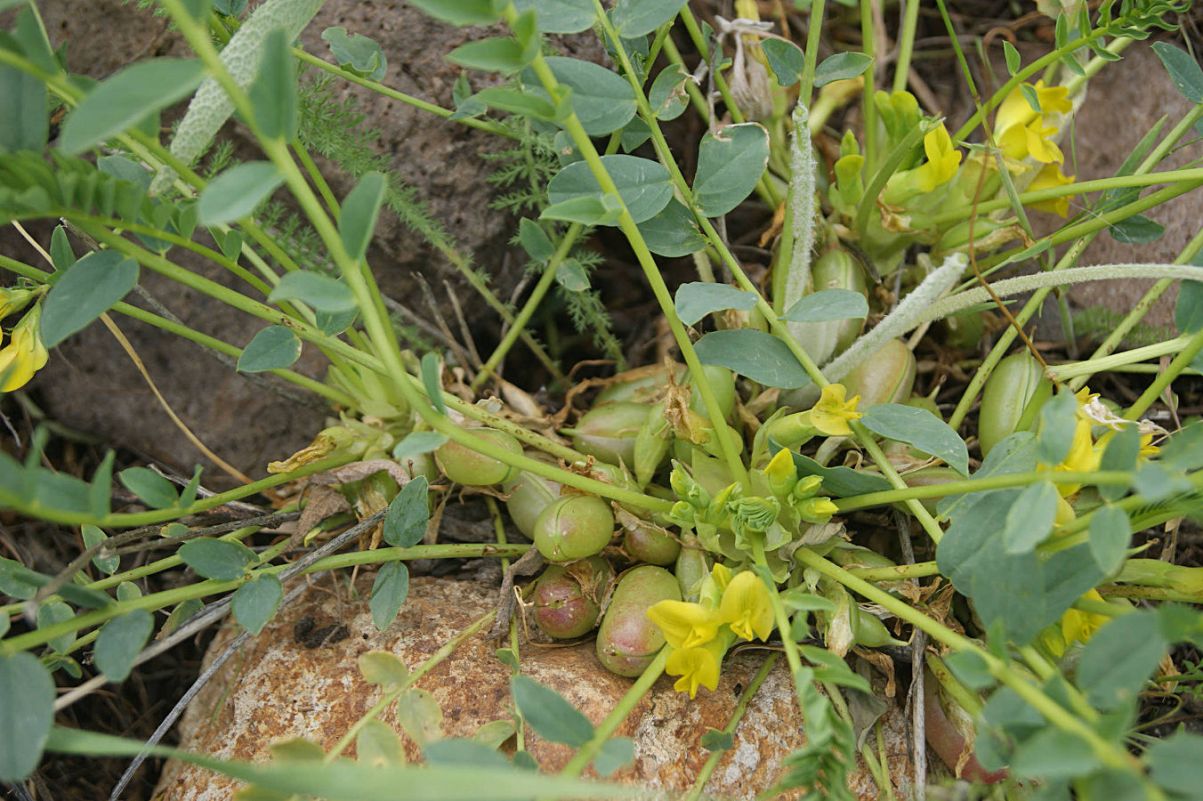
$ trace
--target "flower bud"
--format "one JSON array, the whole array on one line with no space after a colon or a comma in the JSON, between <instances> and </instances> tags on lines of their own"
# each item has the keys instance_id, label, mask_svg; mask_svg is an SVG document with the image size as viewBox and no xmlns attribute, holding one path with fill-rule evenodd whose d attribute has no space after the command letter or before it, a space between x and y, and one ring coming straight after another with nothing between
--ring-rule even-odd
<instances>
[{"instance_id":1,"label":"flower bud","mask_svg":"<svg viewBox=\"0 0 1203 801\"><path fill-rule=\"evenodd\" d=\"M677 497L698 509L706 509L711 500L710 494L696 481L692 477L681 463L674 461L672 471L670 475L670 485Z\"/></svg>"},{"instance_id":2,"label":"flower bud","mask_svg":"<svg viewBox=\"0 0 1203 801\"><path fill-rule=\"evenodd\" d=\"M726 506L731 513L734 523L749 531L758 532L765 532L775 522L780 509L780 504L775 498L753 497L737 498Z\"/></svg>"},{"instance_id":3,"label":"flower bud","mask_svg":"<svg viewBox=\"0 0 1203 801\"><path fill-rule=\"evenodd\" d=\"M917 367L914 355L901 340L891 340L874 354L866 359L842 380L848 396L860 396L859 408L863 410L880 403L897 403L910 396L915 380Z\"/></svg>"},{"instance_id":4,"label":"flower bud","mask_svg":"<svg viewBox=\"0 0 1203 801\"><path fill-rule=\"evenodd\" d=\"M1035 422L1039 409L1052 394L1052 385L1037 361L1025 350L1001 360L985 384L979 414L978 436L983 457L999 442L1017 430L1025 429Z\"/></svg>"},{"instance_id":5,"label":"flower bud","mask_svg":"<svg viewBox=\"0 0 1203 801\"><path fill-rule=\"evenodd\" d=\"M636 438L648 415L648 407L645 403L627 402L616 402L593 408L579 419L577 426L563 430L572 437L574 446L577 450L612 464L633 465Z\"/></svg>"},{"instance_id":6,"label":"flower bud","mask_svg":"<svg viewBox=\"0 0 1203 801\"><path fill-rule=\"evenodd\" d=\"M450 481L468 486L486 486L500 483L516 476L517 471L497 459L475 451L465 445L449 440L435 451L436 463ZM518 440L508 433L488 428L470 429L473 435L490 442L504 450L517 455L522 453L522 447Z\"/></svg>"},{"instance_id":7,"label":"flower bud","mask_svg":"<svg viewBox=\"0 0 1203 801\"><path fill-rule=\"evenodd\" d=\"M599 618L601 602L614 575L613 567L604 558L595 556L566 566L551 564L537 580L531 600L534 607L534 619L541 632L554 639L568 639L582 636L594 628Z\"/></svg>"},{"instance_id":8,"label":"flower bud","mask_svg":"<svg viewBox=\"0 0 1203 801\"><path fill-rule=\"evenodd\" d=\"M681 600L681 595L677 579L665 569L653 566L640 566L624 573L614 591L600 626L596 643L596 653L601 664L612 672L622 676L634 677L640 675L652 661L666 642L661 630L647 617L648 608L663 600Z\"/></svg>"},{"instance_id":9,"label":"flower bud","mask_svg":"<svg viewBox=\"0 0 1203 801\"><path fill-rule=\"evenodd\" d=\"M814 497L797 502L794 507L802 519L808 523L817 524L828 522L834 514L838 513L838 508L828 497Z\"/></svg>"},{"instance_id":10,"label":"flower bud","mask_svg":"<svg viewBox=\"0 0 1203 801\"><path fill-rule=\"evenodd\" d=\"M609 544L614 528L614 518L608 503L595 496L571 495L560 498L545 509L535 521L533 538L535 546L546 559L552 562L570 562L598 554Z\"/></svg>"},{"instance_id":11,"label":"flower bud","mask_svg":"<svg viewBox=\"0 0 1203 801\"><path fill-rule=\"evenodd\" d=\"M703 584L710 575L711 571L710 561L706 551L699 544L696 537L688 535L685 539L675 563L675 574L679 585L682 598L687 601L696 602Z\"/></svg>"}]
</instances>

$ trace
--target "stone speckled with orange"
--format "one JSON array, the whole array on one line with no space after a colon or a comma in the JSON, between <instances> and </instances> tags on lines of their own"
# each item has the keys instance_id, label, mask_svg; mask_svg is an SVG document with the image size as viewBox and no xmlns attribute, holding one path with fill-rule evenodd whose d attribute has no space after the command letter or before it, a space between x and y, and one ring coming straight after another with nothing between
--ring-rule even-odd
<instances>
[{"instance_id":1,"label":"stone speckled with orange","mask_svg":"<svg viewBox=\"0 0 1203 801\"><path fill-rule=\"evenodd\" d=\"M224 666L188 709L180 726L181 747L223 758L265 761L270 741L303 736L328 749L379 697L379 691L359 677L356 658L369 650L388 650L413 668L488 610L496 595L490 587L444 579L415 578L401 615L385 633L374 630L365 601L372 577L364 575L357 584L359 599L336 595L328 581L316 585L284 611L262 633ZM636 762L613 778L673 790L689 788L708 755L699 742L706 729L725 727L741 690L754 674L763 656L753 651L729 659L717 690L691 701L663 678L631 714L618 733L635 739ZM705 789L724 798L752 798L778 778L782 759L804 741L787 671L780 665L765 681L736 733L734 746L725 756ZM471 638L419 683L441 705L446 736L471 736L481 725L508 715L508 671L494 658L494 644L482 636ZM523 671L557 690L595 722L601 721L632 684L599 668L591 641L576 645L551 647L528 644L523 648ZM227 801L238 785L233 781L172 761L166 766L154 801ZM904 717L892 709L884 719L888 760L899 768L895 790L903 798L909 785ZM341 624L348 628L347 638L310 649L297 642L293 626L307 616L318 627ZM546 770L558 770L571 755L567 747L546 742L532 734L527 739L528 749ZM862 799L877 799L879 792L867 772L860 768L852 778L852 788ZM215 638L208 659L221 652L235 632L228 627ZM418 747L404 737L408 757L417 759ZM382 720L399 729L390 712Z\"/></svg>"}]
</instances>

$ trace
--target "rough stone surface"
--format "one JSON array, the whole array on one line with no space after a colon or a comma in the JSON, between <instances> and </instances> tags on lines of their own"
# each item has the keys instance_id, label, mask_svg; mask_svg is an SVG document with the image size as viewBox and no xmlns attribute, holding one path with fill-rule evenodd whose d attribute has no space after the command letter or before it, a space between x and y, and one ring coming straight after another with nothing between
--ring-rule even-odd
<instances>
[{"instance_id":1,"label":"rough stone surface","mask_svg":"<svg viewBox=\"0 0 1203 801\"><path fill-rule=\"evenodd\" d=\"M390 157L392 168L426 200L432 216L450 232L460 247L489 276L498 294L507 300L521 275L522 260L509 257L506 243L515 225L510 217L488 207L493 193L486 180L492 169L482 155L504 145L493 137L347 85L338 91L360 97L366 127L381 131L374 147ZM118 317L119 322L174 410L212 450L247 474L262 475L267 461L284 457L307 443L322 425L323 409L264 390L197 348L171 335ZM185 473L205 460L170 421L113 337L95 324L60 347L32 386L51 418ZM329 0L301 38L310 52L331 59L321 31L335 25L376 38L388 57L386 84L448 107L459 68L444 61L445 54L482 30L455 28L432 19L399 0ZM185 48L163 19L121 0L57 0L40 5L52 44L67 46L72 70L102 79L137 58L186 55ZM422 238L385 213L369 257L384 291L425 316L428 312L415 278L422 275L441 299L448 279L469 320L482 331L497 332L499 320ZM155 298L187 324L238 345L245 345L264 324L144 272L144 284ZM3 251L34 264L39 258L10 230L0 234ZM561 44L571 54L599 58L591 37L572 37ZM229 125L226 132L240 138L239 157L257 158L238 125ZM211 267L172 253L184 266L223 281ZM316 376L322 372L321 356L314 354L297 367ZM328 170L336 194L345 194L352 182ZM49 227L33 227L43 244L49 240ZM206 483L221 487L226 479L215 473Z\"/></svg>"},{"instance_id":2,"label":"rough stone surface","mask_svg":"<svg viewBox=\"0 0 1203 801\"><path fill-rule=\"evenodd\" d=\"M1090 81L1087 97L1076 119L1071 134L1062 147L1066 155L1065 174L1075 174L1080 181L1112 176L1157 118L1168 116L1162 133L1168 132L1192 106L1178 91L1147 42L1138 42L1126 50L1122 61L1109 65ZM1163 263L1172 261L1199 229L1200 213L1203 209L1203 194L1196 189L1146 214L1164 226L1167 232L1158 240L1147 244L1122 244L1105 232L1098 236L1083 254L1080 265L1123 263ZM1129 312L1153 281L1108 281L1075 286L1068 294L1074 306L1084 309L1103 307L1122 314ZM1177 287L1173 287L1154 306L1144 322L1156 326L1172 326ZM1199 143L1178 150L1158 166L1159 171L1180 169L1203 154ZM1188 142L1194 138L1190 133L1181 141Z\"/></svg>"},{"instance_id":3,"label":"rough stone surface","mask_svg":"<svg viewBox=\"0 0 1203 801\"><path fill-rule=\"evenodd\" d=\"M388 650L413 668L488 610L495 592L481 585L441 579L416 579L398 620L384 632L375 631L365 605L371 578L363 577L357 585L361 598L346 600L317 585L296 601L219 671L189 708L180 726L181 747L226 758L264 761L270 741L304 736L329 749L379 697L379 691L362 680L355 665L359 655L371 650ZM639 704L618 733L635 739L635 763L615 776L616 780L676 791L689 788L708 755L699 742L706 729L725 727L740 692L760 665L760 654L748 653L729 659L716 693L701 692L695 702L674 691L669 680L663 678ZM787 669L780 665L766 679L735 735L734 747L726 753L705 790L723 798L752 798L778 778L783 757L804 742ZM479 636L471 638L418 683L440 703L445 736L470 737L481 725L508 716L508 671L494 658L492 643ZM524 646L523 672L560 692L596 724L613 708L632 682L605 672L595 660L592 641L567 647ZM237 784L173 761L166 766L154 801L226 801ZM894 793L907 798L905 719L895 707L883 718L887 759L900 769ZM312 650L295 643L294 624L307 616L319 626L342 622L350 630L346 639ZM529 736L528 748L545 770L556 771L568 760L570 749ZM851 787L861 799L876 799L879 793L863 766L855 772ZM207 662L223 651L233 634L226 628L211 645ZM409 757L418 757L416 744L403 737ZM381 719L400 730L390 713Z\"/></svg>"}]
</instances>

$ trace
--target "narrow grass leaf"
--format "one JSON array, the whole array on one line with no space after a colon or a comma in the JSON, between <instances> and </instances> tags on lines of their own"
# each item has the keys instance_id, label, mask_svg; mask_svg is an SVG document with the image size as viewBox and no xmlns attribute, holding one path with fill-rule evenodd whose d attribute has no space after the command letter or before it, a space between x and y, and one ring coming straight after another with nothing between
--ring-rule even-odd
<instances>
[{"instance_id":1,"label":"narrow grass leaf","mask_svg":"<svg viewBox=\"0 0 1203 801\"><path fill-rule=\"evenodd\" d=\"M431 351L423 355L420 364L420 375L427 395L432 404L440 414L446 414L446 407L442 392L441 366L438 356Z\"/></svg>"}]
</instances>

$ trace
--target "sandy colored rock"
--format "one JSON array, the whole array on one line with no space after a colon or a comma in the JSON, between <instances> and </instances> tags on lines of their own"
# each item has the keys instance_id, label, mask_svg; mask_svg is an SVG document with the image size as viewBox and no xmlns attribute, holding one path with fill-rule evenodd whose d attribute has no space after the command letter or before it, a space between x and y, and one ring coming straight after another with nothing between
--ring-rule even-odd
<instances>
[{"instance_id":1,"label":"sandy colored rock","mask_svg":"<svg viewBox=\"0 0 1203 801\"><path fill-rule=\"evenodd\" d=\"M357 656L371 650L389 651L413 668L488 610L495 592L478 584L423 578L414 580L408 600L398 619L384 632L377 632L371 622L365 598L339 599L324 582L297 600L222 668L189 708L180 726L181 747L225 758L263 761L271 740L304 736L328 749L379 697L379 690L363 681L356 667ZM614 778L669 790L688 789L708 756L699 741L706 730L725 726L741 692L760 665L762 654L751 652L728 659L718 689L691 701L663 678L636 708L618 733L635 739L635 763ZM726 753L705 790L724 798L751 798L778 779L783 758L804 741L787 669L780 665L766 679L735 735L734 747ZM508 670L495 659L493 643L480 636L471 638L418 683L440 703L444 736L470 737L482 724L508 717ZM567 647L525 646L522 672L560 692L595 723L602 720L632 684L605 671L596 663L592 641ZM166 766L154 801L226 801L237 784L174 761ZM887 757L903 773L908 765L904 717L894 708L883 717ZM296 642L295 625L304 618L317 626L346 625L346 638L313 649ZM528 732L527 747L547 772L561 768L571 753L567 747L546 742ZM862 766L852 777L852 788L861 799L876 799L879 792ZM233 634L228 628L216 638L207 659L221 652ZM910 777L899 774L894 792L905 798ZM356 586L365 597L372 582L363 576ZM409 757L418 757L416 744L404 737ZM399 730L391 712L381 719Z\"/></svg>"}]
</instances>

